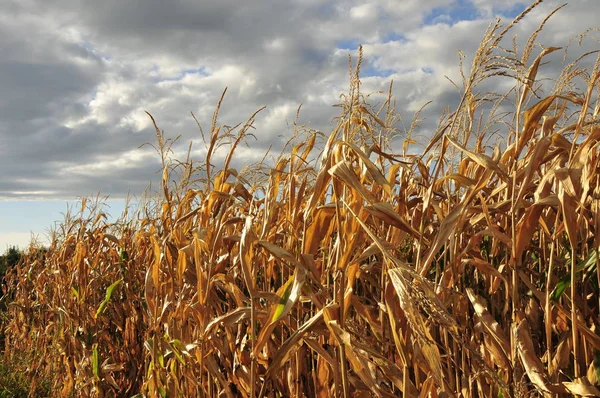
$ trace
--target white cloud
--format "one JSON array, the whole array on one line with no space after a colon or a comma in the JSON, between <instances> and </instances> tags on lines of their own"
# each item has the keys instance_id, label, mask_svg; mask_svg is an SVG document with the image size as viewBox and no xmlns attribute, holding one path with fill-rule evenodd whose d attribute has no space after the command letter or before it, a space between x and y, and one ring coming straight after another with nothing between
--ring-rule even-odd
<instances>
[{"instance_id":1,"label":"white cloud","mask_svg":"<svg viewBox=\"0 0 600 398\"><path fill-rule=\"evenodd\" d=\"M350 17L355 20L361 20L372 21L376 19L378 15L377 6L374 4L367 3L361 5L355 6L350 9Z\"/></svg>"},{"instance_id":2,"label":"white cloud","mask_svg":"<svg viewBox=\"0 0 600 398\"><path fill-rule=\"evenodd\" d=\"M399 110L406 120L429 99L435 101L424 114L424 131L436 124L440 110L455 103L457 93L444 74L459 83L457 50L464 50L467 68L492 15L514 14L520 1L476 0L467 4L477 11L465 22L451 0L419 1L372 0L247 2L182 0L169 4L159 0L89 2L81 0L8 0L0 3L0 87L0 151L0 197L34 197L40 193L66 199L102 191L120 197L131 191L141 191L155 175L159 159L151 157L149 147L138 152L138 146L155 138L154 127L144 111L150 112L169 136L183 135L175 150L183 154L189 140L194 140L194 152L203 153L197 127L189 112L193 111L206 131L210 125L213 110L225 86L229 88L219 115L220 122L231 126L243 121L260 106L268 105L255 122L257 140L238 153L235 160L240 167L246 159L260 159L271 144L276 154L283 141L279 136L292 132L286 123L293 121L297 107L303 103L300 121L327 132L339 95L347 90L347 52L356 56L356 45L364 44L363 90L386 90L392 78ZM600 10L600 4L579 2L569 5L551 19L537 41L546 45L563 45L571 36L597 24L594 9ZM559 2L548 0L515 27L521 43ZM556 77L558 66L543 66L541 73ZM576 54L582 53L598 44L589 41Z\"/></svg>"},{"instance_id":3,"label":"white cloud","mask_svg":"<svg viewBox=\"0 0 600 398\"><path fill-rule=\"evenodd\" d=\"M101 156L93 162L83 163L75 165L67 165L62 168L63 176L67 177L72 174L90 177L93 176L105 176L111 178L119 178L115 174L115 170L122 170L132 168L138 163L156 155L140 149L136 149L134 150L128 151L117 156Z\"/></svg>"},{"instance_id":4,"label":"white cloud","mask_svg":"<svg viewBox=\"0 0 600 398\"><path fill-rule=\"evenodd\" d=\"M44 234L36 234L29 232L0 232L0 253L4 253L7 248L13 247L17 247L22 250L27 249L32 241L40 245L45 246L49 245L49 238Z\"/></svg>"}]
</instances>

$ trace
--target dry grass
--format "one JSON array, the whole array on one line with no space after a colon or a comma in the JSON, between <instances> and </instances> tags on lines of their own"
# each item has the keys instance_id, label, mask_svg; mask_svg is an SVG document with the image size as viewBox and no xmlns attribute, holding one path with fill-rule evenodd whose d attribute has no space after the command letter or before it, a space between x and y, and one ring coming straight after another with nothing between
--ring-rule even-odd
<instances>
[{"instance_id":1,"label":"dry grass","mask_svg":"<svg viewBox=\"0 0 600 398\"><path fill-rule=\"evenodd\" d=\"M56 396L176 396L277 397L450 396L479 397L597 395L600 370L598 232L600 225L598 61L590 71L568 64L551 93L543 95L536 77L542 58L557 49L551 47L538 51L534 46L537 30L522 51L500 48L500 42L528 10L507 27L491 24L473 61L470 75L463 77L461 105L441 119L437 132L419 156L410 155L410 131L401 154L391 153L393 106L391 96L381 107L373 108L360 92L359 66L351 67L351 86L340 107L341 113L318 158L317 132L296 129L297 142L269 168L260 165L240 173L230 167L235 150L251 130L256 114L232 130L218 125L218 106L206 142L208 152L203 165L169 162L169 142L156 127L164 171L161 199L110 225L98 204L83 201L80 212L69 215L45 256L30 256L7 280L11 302L5 330L7 359L26 353L30 359L26 370L32 394L49 379ZM503 96L480 92L477 85L492 79L514 79L514 90ZM214 153L221 145L229 145L230 152L221 168L211 166ZM587 86L581 94L571 89L577 78ZM498 117L506 122L499 133L490 131ZM512 108L507 117L494 115L493 110ZM505 144L486 146L493 138Z\"/></svg>"}]
</instances>

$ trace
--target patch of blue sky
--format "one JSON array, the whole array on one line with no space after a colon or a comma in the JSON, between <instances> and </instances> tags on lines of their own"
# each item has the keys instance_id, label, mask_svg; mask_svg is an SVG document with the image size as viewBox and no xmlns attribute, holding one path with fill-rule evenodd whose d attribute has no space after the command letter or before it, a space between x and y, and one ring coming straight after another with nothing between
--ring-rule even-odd
<instances>
[{"instance_id":1,"label":"patch of blue sky","mask_svg":"<svg viewBox=\"0 0 600 398\"><path fill-rule=\"evenodd\" d=\"M100 91L96 89L91 93L89 98L90 98L88 103L87 104L87 108L91 108L92 105L91 104L93 101L97 99L97 96L99 92Z\"/></svg>"},{"instance_id":2,"label":"patch of blue sky","mask_svg":"<svg viewBox=\"0 0 600 398\"><path fill-rule=\"evenodd\" d=\"M435 71L433 68L425 66L418 68L404 68L392 69L380 67L375 64L376 59L370 60L367 59L361 67L361 77L382 77L386 78L391 76L395 74L400 75L412 73L419 71L428 75L432 75Z\"/></svg>"},{"instance_id":3,"label":"patch of blue sky","mask_svg":"<svg viewBox=\"0 0 600 398\"><path fill-rule=\"evenodd\" d=\"M158 66L154 65L151 71L153 72L157 72L158 76L154 76L152 80L156 83L164 81L179 81L186 77L187 75L191 75L198 74L202 76L208 76L209 74L204 67L188 69L181 70L177 76L164 77L160 76L160 69Z\"/></svg>"},{"instance_id":4,"label":"patch of blue sky","mask_svg":"<svg viewBox=\"0 0 600 398\"><path fill-rule=\"evenodd\" d=\"M465 0L458 0L445 7L437 7L432 9L423 19L423 26L441 23L453 25L457 22L475 20L481 17L482 15L480 11L471 1Z\"/></svg>"},{"instance_id":5,"label":"patch of blue sky","mask_svg":"<svg viewBox=\"0 0 600 398\"><path fill-rule=\"evenodd\" d=\"M18 240L19 235L32 233L37 236L44 237L50 229L56 228L64 220L64 216L70 206L71 214L75 215L80 208L80 203L76 201L66 201L52 200L50 201L0 201L0 254L7 247L15 245L21 247L25 245L22 239ZM122 214L125 208L125 199L109 199L105 202L106 206L101 209L107 214L109 223L117 220Z\"/></svg>"},{"instance_id":6,"label":"patch of blue sky","mask_svg":"<svg viewBox=\"0 0 600 398\"><path fill-rule=\"evenodd\" d=\"M94 47L91 43L85 41L78 44L82 47L87 50L87 51L92 53L96 51Z\"/></svg>"},{"instance_id":7,"label":"patch of blue sky","mask_svg":"<svg viewBox=\"0 0 600 398\"><path fill-rule=\"evenodd\" d=\"M404 43L408 41L407 37L403 33L397 32L390 32L382 37L382 41L383 43L396 42Z\"/></svg>"},{"instance_id":8,"label":"patch of blue sky","mask_svg":"<svg viewBox=\"0 0 600 398\"><path fill-rule=\"evenodd\" d=\"M524 3L518 3L507 9L500 9L494 8L493 11L494 14L497 15L504 17L508 19L513 19L516 17L526 9L527 5Z\"/></svg>"},{"instance_id":9,"label":"patch of blue sky","mask_svg":"<svg viewBox=\"0 0 600 398\"><path fill-rule=\"evenodd\" d=\"M461 21L469 21L481 18L486 16L469 0L457 0L448 6L434 8L423 18L423 25L433 25L439 23L443 23L451 25ZM528 6L524 3L518 3L506 8L493 8L493 14L509 19L512 19L519 15Z\"/></svg>"},{"instance_id":10,"label":"patch of blue sky","mask_svg":"<svg viewBox=\"0 0 600 398\"><path fill-rule=\"evenodd\" d=\"M207 76L208 74L204 68L202 67L198 67L200 68L187 69L180 71L178 76L173 77L169 78L164 78L161 80L170 80L177 81L182 79L188 75L199 74L203 76Z\"/></svg>"},{"instance_id":11,"label":"patch of blue sky","mask_svg":"<svg viewBox=\"0 0 600 398\"><path fill-rule=\"evenodd\" d=\"M357 50L359 45L362 44L358 38L350 38L348 39L340 40L335 43L336 49L355 51L353 50Z\"/></svg>"},{"instance_id":12,"label":"patch of blue sky","mask_svg":"<svg viewBox=\"0 0 600 398\"><path fill-rule=\"evenodd\" d=\"M400 72L393 69L382 68L378 67L371 62L366 62L361 66L360 75L362 77L382 77L387 78L394 74Z\"/></svg>"},{"instance_id":13,"label":"patch of blue sky","mask_svg":"<svg viewBox=\"0 0 600 398\"><path fill-rule=\"evenodd\" d=\"M358 49L358 46L362 44L366 44L365 42L361 42L359 38L350 38L346 39L340 40L335 43L337 49L353 51ZM403 33L397 32L391 32L386 34L381 37L381 43L385 43L396 42L404 43L408 41L407 37Z\"/></svg>"},{"instance_id":14,"label":"patch of blue sky","mask_svg":"<svg viewBox=\"0 0 600 398\"><path fill-rule=\"evenodd\" d=\"M207 75L206 69L202 67L197 68L187 69L186 69L180 72L180 73L182 77L189 74L196 74Z\"/></svg>"},{"instance_id":15,"label":"patch of blue sky","mask_svg":"<svg viewBox=\"0 0 600 398\"><path fill-rule=\"evenodd\" d=\"M103 60L107 62L109 62L114 59L113 58L110 54L105 54L100 52L92 43L85 41L79 43L79 47L80 46L88 52L88 54L93 54Z\"/></svg>"}]
</instances>

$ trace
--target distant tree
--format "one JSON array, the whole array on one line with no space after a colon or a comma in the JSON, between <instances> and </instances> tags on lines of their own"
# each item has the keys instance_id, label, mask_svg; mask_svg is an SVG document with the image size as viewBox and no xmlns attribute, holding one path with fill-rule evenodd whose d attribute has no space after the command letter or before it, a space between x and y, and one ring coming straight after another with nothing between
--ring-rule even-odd
<instances>
[{"instance_id":1,"label":"distant tree","mask_svg":"<svg viewBox=\"0 0 600 398\"><path fill-rule=\"evenodd\" d=\"M13 246L9 248L5 254L6 262L8 267L12 267L16 266L21 259L22 257L22 253L18 248Z\"/></svg>"},{"instance_id":2,"label":"distant tree","mask_svg":"<svg viewBox=\"0 0 600 398\"><path fill-rule=\"evenodd\" d=\"M7 271L17 265L21 259L23 254L17 247L11 245L7 250L3 256L0 256L0 281L4 277Z\"/></svg>"}]
</instances>

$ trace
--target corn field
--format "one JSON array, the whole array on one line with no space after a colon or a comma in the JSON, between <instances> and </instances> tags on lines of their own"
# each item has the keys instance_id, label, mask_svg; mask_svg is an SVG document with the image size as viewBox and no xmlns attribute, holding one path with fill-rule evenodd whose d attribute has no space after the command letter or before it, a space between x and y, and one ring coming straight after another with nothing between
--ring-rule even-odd
<instances>
[{"instance_id":1,"label":"corn field","mask_svg":"<svg viewBox=\"0 0 600 398\"><path fill-rule=\"evenodd\" d=\"M139 397L521 397L600 396L599 248L600 244L600 135L598 98L600 58L588 69L579 64L598 55L589 52L564 68L551 87L537 79L546 56L561 49L534 45L543 25L533 32L522 49L501 47L501 42L537 2L509 24L490 23L469 69L457 83L462 98L457 108L443 114L429 141L419 147L414 137L420 115L402 135L392 128L398 120L391 91L378 105L361 92L360 71L362 53L349 65L350 86L328 135L296 125L294 136L273 164L261 163L237 170L231 166L238 146L252 133L259 110L234 129L219 125L219 101L206 137L206 159L171 161L171 143L153 118L163 173L160 195L110 223L98 201L82 200L80 208L67 215L46 253L31 250L23 262L8 275L4 284L9 316L4 323L4 356L28 376L31 396L46 382L52 396ZM515 83L508 93L480 92L479 85L496 80ZM218 150L229 150L217 166Z\"/></svg>"}]
</instances>

